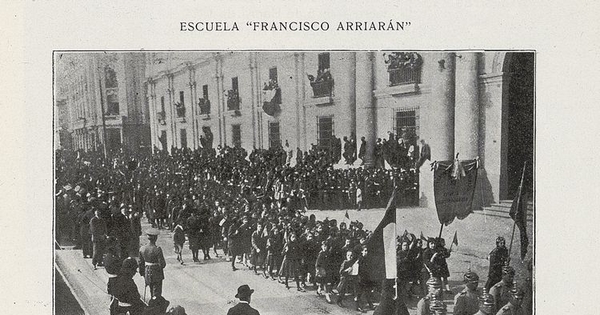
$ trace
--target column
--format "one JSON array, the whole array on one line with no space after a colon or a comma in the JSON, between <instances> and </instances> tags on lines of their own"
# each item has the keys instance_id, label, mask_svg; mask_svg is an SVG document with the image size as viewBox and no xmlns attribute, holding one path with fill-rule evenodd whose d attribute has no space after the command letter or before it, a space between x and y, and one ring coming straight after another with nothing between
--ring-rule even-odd
<instances>
[{"instance_id":1,"label":"column","mask_svg":"<svg viewBox=\"0 0 600 315\"><path fill-rule=\"evenodd\" d=\"M455 54L444 52L435 54L427 55L427 59L424 60L424 66L428 67L431 72L431 96L430 101L421 108L420 123L422 128L420 138L430 145L431 153L431 162L435 161L452 160L454 156L455 77ZM429 166L429 160L419 168L419 203L421 207L435 208L435 201L433 185L433 173Z\"/></svg>"},{"instance_id":2,"label":"column","mask_svg":"<svg viewBox=\"0 0 600 315\"><path fill-rule=\"evenodd\" d=\"M168 147L169 153L171 147L177 147L176 126L175 122L176 118L173 107L173 103L175 102L174 97L174 92L175 94L173 83L173 74L167 74L166 79L167 77L167 84L168 88L167 90L169 98L169 124L171 136L171 143L166 142Z\"/></svg>"},{"instance_id":3,"label":"column","mask_svg":"<svg viewBox=\"0 0 600 315\"><path fill-rule=\"evenodd\" d=\"M357 57L355 52L348 52L346 58L347 56L348 62L347 71L345 75L348 81L348 92L349 98L347 104L347 109L348 116L346 119L350 122L348 128L348 132L343 136L348 136L349 140L352 133L356 134L356 109L357 105L356 100L356 69ZM337 137L344 137L341 135L337 135Z\"/></svg>"},{"instance_id":4,"label":"column","mask_svg":"<svg viewBox=\"0 0 600 315\"><path fill-rule=\"evenodd\" d=\"M195 150L198 146L198 138L196 130L196 105L195 100L197 99L196 94L196 86L197 84L195 80L195 67L191 65L188 65L189 77L190 98L188 110L186 108L186 116L192 116L188 124L191 124L191 135L192 137L191 148ZM190 115L187 115L189 111Z\"/></svg>"},{"instance_id":5,"label":"column","mask_svg":"<svg viewBox=\"0 0 600 315\"><path fill-rule=\"evenodd\" d=\"M257 104L259 104L259 94L261 93L259 79L257 75L257 52L251 52L249 56L249 63L251 86L251 99L250 110L252 118L252 139L253 148L256 148L257 140L257 123L256 119L257 115Z\"/></svg>"},{"instance_id":6,"label":"column","mask_svg":"<svg viewBox=\"0 0 600 315\"><path fill-rule=\"evenodd\" d=\"M373 156L376 139L377 122L376 121L376 109L373 100L374 79L373 74L373 63L374 57L373 52L356 52L356 74L355 87L356 109L355 120L357 143L357 155L361 144L360 138L364 136L367 143L365 158L365 165L372 166L374 162Z\"/></svg>"},{"instance_id":7,"label":"column","mask_svg":"<svg viewBox=\"0 0 600 315\"><path fill-rule=\"evenodd\" d=\"M438 65L434 71L432 85L432 101L424 108L427 124L424 128L428 131L424 140L429 144L431 149L432 161L449 160L453 160L454 156L454 151L455 93L455 53L440 53L437 61Z\"/></svg>"},{"instance_id":8,"label":"column","mask_svg":"<svg viewBox=\"0 0 600 315\"><path fill-rule=\"evenodd\" d=\"M223 146L225 143L224 139L223 120L224 98L224 91L222 83L223 79L222 74L222 64L221 57L219 53L215 53L214 57L215 61L215 75L214 77L216 89L217 100L216 104L218 121L218 135L219 145ZM212 131L214 136L215 131ZM213 147L215 142L213 141Z\"/></svg>"},{"instance_id":9,"label":"column","mask_svg":"<svg viewBox=\"0 0 600 315\"><path fill-rule=\"evenodd\" d=\"M455 153L459 154L459 159L473 159L478 157L479 121L479 104L478 81L478 53L473 53L465 52L458 55L456 59L456 95L455 118Z\"/></svg>"}]
</instances>

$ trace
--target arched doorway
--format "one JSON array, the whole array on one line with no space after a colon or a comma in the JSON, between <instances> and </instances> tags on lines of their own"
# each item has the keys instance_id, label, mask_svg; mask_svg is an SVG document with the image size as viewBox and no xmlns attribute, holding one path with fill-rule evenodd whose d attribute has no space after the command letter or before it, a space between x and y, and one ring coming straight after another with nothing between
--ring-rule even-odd
<instances>
[{"instance_id":1,"label":"arched doorway","mask_svg":"<svg viewBox=\"0 0 600 315\"><path fill-rule=\"evenodd\" d=\"M506 195L503 199L512 199L518 189L524 164L527 163L524 180L524 188L528 192L533 192L534 155L535 115L535 56L533 52L516 52L508 54L504 65L505 74L508 81L508 93L504 110L506 110L506 140L507 146L505 152L507 179Z\"/></svg>"}]
</instances>

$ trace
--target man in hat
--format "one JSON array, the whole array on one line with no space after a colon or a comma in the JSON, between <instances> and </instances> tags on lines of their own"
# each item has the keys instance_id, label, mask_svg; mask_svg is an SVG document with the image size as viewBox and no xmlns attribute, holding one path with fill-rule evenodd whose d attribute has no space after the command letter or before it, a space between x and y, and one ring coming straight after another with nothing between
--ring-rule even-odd
<instances>
[{"instance_id":1,"label":"man in hat","mask_svg":"<svg viewBox=\"0 0 600 315\"><path fill-rule=\"evenodd\" d=\"M109 283L109 292L114 298L110 307L110 314L123 314L128 312L132 315L138 315L143 314L144 304L140 297L137 286L132 278L135 275L137 266L136 262L134 258L128 258L124 260L118 275L113 282Z\"/></svg>"},{"instance_id":2,"label":"man in hat","mask_svg":"<svg viewBox=\"0 0 600 315\"><path fill-rule=\"evenodd\" d=\"M261 315L258 311L250 306L251 296L254 291L248 285L244 284L244 285L240 286L235 297L239 299L239 303L229 309L227 315Z\"/></svg>"},{"instance_id":3,"label":"man in hat","mask_svg":"<svg viewBox=\"0 0 600 315\"><path fill-rule=\"evenodd\" d=\"M513 289L513 283L515 272L514 268L510 266L504 266L502 270L503 275L501 281L496 284L491 288L489 292L493 296L496 303L495 312L499 310L503 306L509 302L511 294L511 290Z\"/></svg>"},{"instance_id":4,"label":"man in hat","mask_svg":"<svg viewBox=\"0 0 600 315\"><path fill-rule=\"evenodd\" d=\"M478 312L479 308L479 305L477 289L479 280L479 278L477 274L469 270L464 276L465 288L459 293L455 296L455 300L454 315L472 315Z\"/></svg>"},{"instance_id":5,"label":"man in hat","mask_svg":"<svg viewBox=\"0 0 600 315\"><path fill-rule=\"evenodd\" d=\"M92 263L95 270L97 265L102 265L103 256L104 252L105 242L107 235L107 228L106 221L100 217L100 210L96 208L95 212L95 216L89 221L89 231L91 235L92 242L93 248L93 252Z\"/></svg>"},{"instance_id":6,"label":"man in hat","mask_svg":"<svg viewBox=\"0 0 600 315\"><path fill-rule=\"evenodd\" d=\"M442 295L442 282L440 278L434 277L430 277L426 284L428 288L428 294L424 297L417 303L416 312L417 315L427 315L431 314L430 311L431 302L434 300L442 300L441 293Z\"/></svg>"},{"instance_id":7,"label":"man in hat","mask_svg":"<svg viewBox=\"0 0 600 315\"><path fill-rule=\"evenodd\" d=\"M499 315L525 315L525 310L521 307L523 300L525 294L523 290L514 286L510 292L510 298L508 303L502 307L500 309L496 314Z\"/></svg>"},{"instance_id":8,"label":"man in hat","mask_svg":"<svg viewBox=\"0 0 600 315\"><path fill-rule=\"evenodd\" d=\"M493 296L489 294L485 288L483 290L483 294L480 296L479 301L479 311L474 315L491 315L495 306L495 302Z\"/></svg>"},{"instance_id":9,"label":"man in hat","mask_svg":"<svg viewBox=\"0 0 600 315\"><path fill-rule=\"evenodd\" d=\"M489 267L488 278L485 287L488 290L502 279L502 269L509 261L509 257L508 250L505 245L505 239L499 235L496 240L496 247L490 253L488 258L490 263Z\"/></svg>"},{"instance_id":10,"label":"man in hat","mask_svg":"<svg viewBox=\"0 0 600 315\"><path fill-rule=\"evenodd\" d=\"M164 269L166 265L163 253L161 248L156 245L157 237L158 239L159 231L155 228L151 228L146 231L150 244L142 246L140 249L139 258L140 256L139 265L139 269L140 275L144 277L146 286L150 287L151 296L162 296L162 282L164 278L163 268Z\"/></svg>"}]
</instances>

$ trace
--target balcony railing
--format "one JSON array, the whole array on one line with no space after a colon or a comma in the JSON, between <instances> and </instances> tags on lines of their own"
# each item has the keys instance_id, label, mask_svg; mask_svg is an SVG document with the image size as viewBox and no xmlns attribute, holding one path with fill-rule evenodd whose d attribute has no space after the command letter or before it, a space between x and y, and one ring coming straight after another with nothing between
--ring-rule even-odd
<instances>
[{"instance_id":1,"label":"balcony railing","mask_svg":"<svg viewBox=\"0 0 600 315\"><path fill-rule=\"evenodd\" d=\"M420 83L421 77L421 73L420 68L412 68L404 67L406 68L392 69L388 69L389 76L390 86L393 86L405 84L416 84Z\"/></svg>"},{"instance_id":2,"label":"balcony railing","mask_svg":"<svg viewBox=\"0 0 600 315\"><path fill-rule=\"evenodd\" d=\"M234 90L229 90L227 93L227 109L230 111L239 111L240 107L240 101L241 103L239 96L238 91Z\"/></svg>"},{"instance_id":3,"label":"balcony railing","mask_svg":"<svg viewBox=\"0 0 600 315\"><path fill-rule=\"evenodd\" d=\"M206 115L210 114L210 107L211 105L209 100L208 99L200 98L198 103L200 110L200 115Z\"/></svg>"},{"instance_id":4,"label":"balcony railing","mask_svg":"<svg viewBox=\"0 0 600 315\"><path fill-rule=\"evenodd\" d=\"M176 105L175 103L176 109L176 114L178 118L184 118L186 114L186 109L184 105L180 105L177 103Z\"/></svg>"},{"instance_id":5,"label":"balcony railing","mask_svg":"<svg viewBox=\"0 0 600 315\"><path fill-rule=\"evenodd\" d=\"M334 79L328 79L330 80L325 80L317 82L311 82L311 86L313 91L313 95L315 98L318 97L331 96L334 83Z\"/></svg>"}]
</instances>

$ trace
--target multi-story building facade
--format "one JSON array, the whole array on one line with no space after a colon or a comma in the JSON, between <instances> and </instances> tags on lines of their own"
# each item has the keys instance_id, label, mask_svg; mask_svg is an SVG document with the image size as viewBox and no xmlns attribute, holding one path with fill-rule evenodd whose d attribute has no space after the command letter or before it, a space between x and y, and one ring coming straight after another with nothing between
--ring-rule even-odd
<instances>
[{"instance_id":1,"label":"multi-story building facade","mask_svg":"<svg viewBox=\"0 0 600 315\"><path fill-rule=\"evenodd\" d=\"M145 58L143 53L76 53L58 52L55 56L55 77L56 93L55 97L61 128L62 139L70 138L70 148L86 150L103 149L105 144L108 151L124 148L134 150L150 145L150 133L148 108L145 96Z\"/></svg>"},{"instance_id":2,"label":"multi-story building facade","mask_svg":"<svg viewBox=\"0 0 600 315\"><path fill-rule=\"evenodd\" d=\"M342 51L320 52L247 52L164 52L146 53L146 64L152 146L167 150L172 147L241 146L247 149L266 148L286 142L292 147L305 151L313 145L329 146L333 137L355 136L359 139L364 136L367 142L366 163L372 165L374 145L378 138L387 138L389 132L407 135L410 141L424 140L431 148L431 161L453 160L458 153L460 159L480 158L480 169L475 196L476 204L481 205L511 197L519 183L523 162L533 162L534 53L506 52L358 52ZM426 163L420 170L420 195L423 202L433 203L433 174ZM530 166L527 175L530 186L533 172Z\"/></svg>"}]
</instances>

